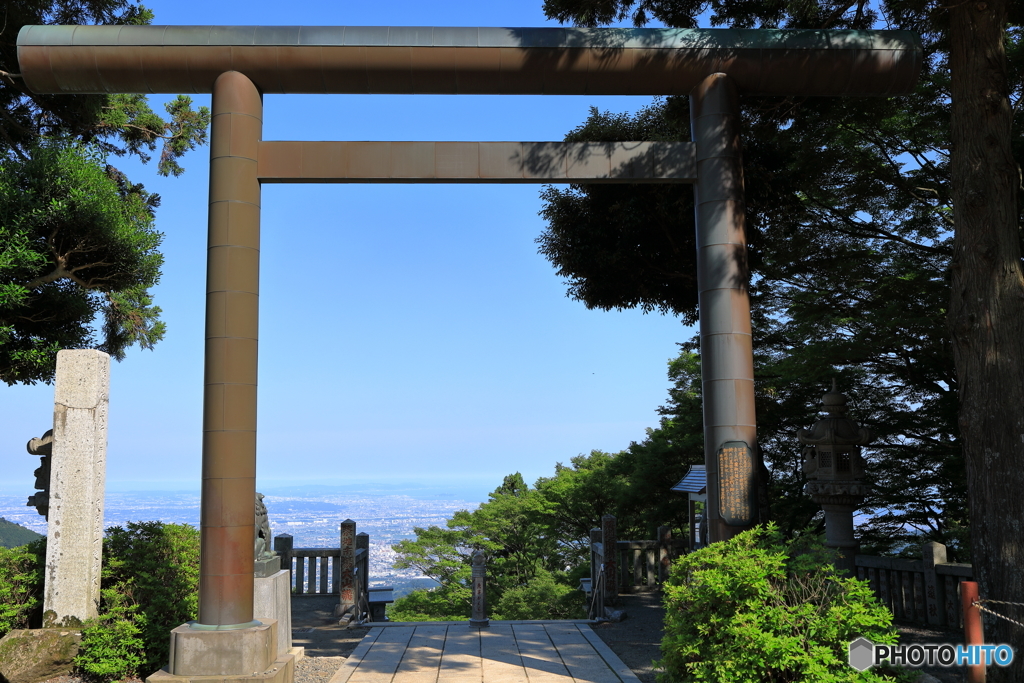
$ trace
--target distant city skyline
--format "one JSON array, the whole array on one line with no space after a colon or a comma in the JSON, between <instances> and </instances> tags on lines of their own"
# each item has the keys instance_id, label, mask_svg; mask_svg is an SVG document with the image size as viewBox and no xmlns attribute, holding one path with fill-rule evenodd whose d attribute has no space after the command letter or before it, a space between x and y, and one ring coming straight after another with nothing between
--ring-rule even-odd
<instances>
[{"instance_id":1,"label":"distant city skyline","mask_svg":"<svg viewBox=\"0 0 1024 683\"><path fill-rule=\"evenodd\" d=\"M411 589L431 584L416 569L397 570L392 567L397 554L390 548L401 539L414 538L413 527L443 526L455 511L462 509L474 510L483 499L468 500L452 497L443 499L381 493L356 493L335 487L320 486L283 489L281 496L269 492L264 500L267 507L272 535L291 534L294 547L335 548L339 546L339 524L347 518L357 522L357 531L370 535L370 582L394 585L400 595ZM107 492L103 527L124 526L129 522L147 521L199 525L199 493L144 492L140 493ZM45 535L47 531L47 520L25 505L21 497L0 495L0 517Z\"/></svg>"},{"instance_id":2,"label":"distant city skyline","mask_svg":"<svg viewBox=\"0 0 1024 683\"><path fill-rule=\"evenodd\" d=\"M668 398L667 362L694 332L674 318L634 311L591 311L565 297L565 286L533 242L543 228L538 186L374 185L274 185L263 190L259 427L257 485L261 489L303 484L413 486L480 500L516 470L530 483L581 452L621 450L658 424L657 408ZM168 336L152 352L130 351L125 362L112 364L107 490L199 490L208 147L184 157L185 175L167 180L128 158L111 162L163 197L156 224L165 234L163 279L153 292L168 324ZM644 97L267 96L264 139L403 140L558 140L586 119L590 107L635 112L652 101ZM225 24L547 26L538 0L494 4L464 2L298 3L282 15L280 5L263 0L204 2L148 1L158 24ZM38 459L25 453L24 442L48 429L52 413L52 386L0 387L0 492L29 495ZM193 95L196 105L208 105L209 95ZM150 96L155 110L169 97Z\"/></svg>"}]
</instances>

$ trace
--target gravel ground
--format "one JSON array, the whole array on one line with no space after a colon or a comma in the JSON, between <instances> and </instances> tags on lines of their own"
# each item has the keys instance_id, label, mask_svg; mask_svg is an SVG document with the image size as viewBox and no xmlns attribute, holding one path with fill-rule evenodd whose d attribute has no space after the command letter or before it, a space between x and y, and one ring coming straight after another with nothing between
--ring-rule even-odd
<instances>
[{"instance_id":1,"label":"gravel ground","mask_svg":"<svg viewBox=\"0 0 1024 683\"><path fill-rule=\"evenodd\" d=\"M664 610L661 604L661 592L626 595L620 595L619 603L614 609L626 611L626 619L617 623L604 623L591 625L594 631L631 670L635 673L642 683L655 683L656 673L652 661L660 658L660 644L662 639Z\"/></svg>"},{"instance_id":2,"label":"gravel ground","mask_svg":"<svg viewBox=\"0 0 1024 683\"><path fill-rule=\"evenodd\" d=\"M342 665L370 629L365 627L342 628L337 625L337 619L333 617L333 610L338 597L301 596L292 599L292 635L293 645L305 648L305 656L296 666L294 683L327 683Z\"/></svg>"},{"instance_id":3,"label":"gravel ground","mask_svg":"<svg viewBox=\"0 0 1024 683\"><path fill-rule=\"evenodd\" d=\"M907 626L897 625L900 636L900 643L905 645L914 643L929 644L951 643L956 644L964 642L964 633L954 631L943 631L914 626ZM933 667L921 667L921 671L934 677L942 683L966 683L965 668L950 668L931 666Z\"/></svg>"},{"instance_id":4,"label":"gravel ground","mask_svg":"<svg viewBox=\"0 0 1024 683\"><path fill-rule=\"evenodd\" d=\"M327 683L347 659L343 656L315 656L313 657L305 657L296 664L294 679L295 683ZM66 675L50 679L44 683L88 683L87 679L72 675ZM125 683L143 683L142 679L126 679Z\"/></svg>"},{"instance_id":5,"label":"gravel ground","mask_svg":"<svg viewBox=\"0 0 1024 683\"><path fill-rule=\"evenodd\" d=\"M347 658L339 656L335 657L305 657L296 665L294 683L327 683L330 679L341 667Z\"/></svg>"}]
</instances>

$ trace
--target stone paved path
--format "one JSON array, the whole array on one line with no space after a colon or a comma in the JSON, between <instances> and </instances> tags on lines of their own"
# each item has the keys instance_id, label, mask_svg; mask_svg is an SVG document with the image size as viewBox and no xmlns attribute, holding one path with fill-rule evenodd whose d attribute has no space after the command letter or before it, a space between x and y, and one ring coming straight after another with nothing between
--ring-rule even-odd
<instances>
[{"instance_id":1,"label":"stone paved path","mask_svg":"<svg viewBox=\"0 0 1024 683\"><path fill-rule=\"evenodd\" d=\"M639 679L630 671L586 623L492 623L489 629L471 629L465 622L457 624L431 623L419 625L377 627L372 629L329 683L639 683Z\"/></svg>"}]
</instances>

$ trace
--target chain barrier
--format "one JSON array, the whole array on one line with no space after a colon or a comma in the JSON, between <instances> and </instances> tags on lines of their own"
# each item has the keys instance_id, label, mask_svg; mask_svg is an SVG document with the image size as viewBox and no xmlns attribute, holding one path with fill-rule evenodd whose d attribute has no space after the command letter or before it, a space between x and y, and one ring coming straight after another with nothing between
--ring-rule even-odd
<instances>
[{"instance_id":1,"label":"chain barrier","mask_svg":"<svg viewBox=\"0 0 1024 683\"><path fill-rule=\"evenodd\" d=\"M1009 605L1018 606L1024 606L1024 603L1004 601L988 599L980 599L973 602L972 605L982 611L1001 619L1005 620L1018 626L1024 628L1024 623L993 611L983 606L982 603Z\"/></svg>"}]
</instances>

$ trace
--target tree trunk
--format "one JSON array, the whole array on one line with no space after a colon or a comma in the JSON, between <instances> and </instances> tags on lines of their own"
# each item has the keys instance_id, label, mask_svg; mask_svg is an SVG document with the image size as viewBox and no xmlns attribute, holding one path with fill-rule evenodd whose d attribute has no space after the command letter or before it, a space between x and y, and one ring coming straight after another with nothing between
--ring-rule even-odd
<instances>
[{"instance_id":1,"label":"tree trunk","mask_svg":"<svg viewBox=\"0 0 1024 683\"><path fill-rule=\"evenodd\" d=\"M957 0L950 9L952 129L952 188L955 228L951 302L949 316L959 387L959 420L967 469L973 560L982 599L1024 602L1024 295L1017 207L1018 168L1010 152L1011 115L1004 38L1009 0ZM989 683L1024 679L1024 630L1002 620L986 621L985 642L1012 644L1017 656L1012 668L989 667ZM993 610L1007 613L1006 606L993 605Z\"/></svg>"}]
</instances>

